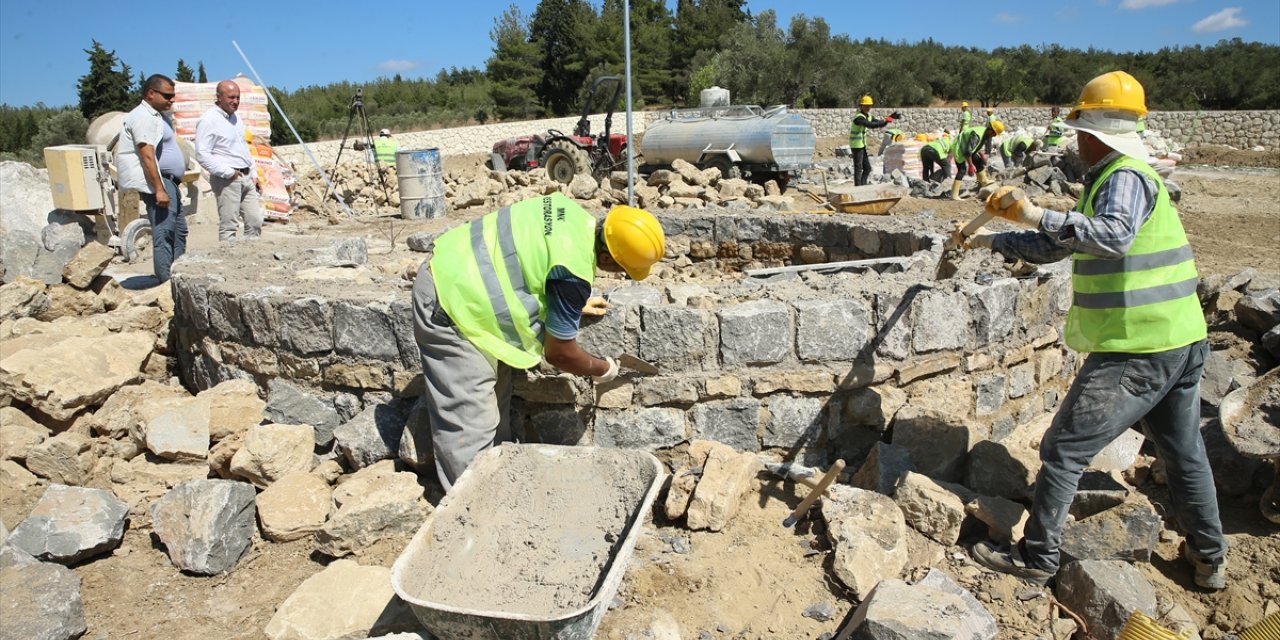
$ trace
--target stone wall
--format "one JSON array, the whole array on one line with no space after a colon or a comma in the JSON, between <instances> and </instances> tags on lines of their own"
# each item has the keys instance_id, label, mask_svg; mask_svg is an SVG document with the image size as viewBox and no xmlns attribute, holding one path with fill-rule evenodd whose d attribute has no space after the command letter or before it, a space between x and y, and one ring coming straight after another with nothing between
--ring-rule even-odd
<instances>
[{"instance_id":1,"label":"stone wall","mask_svg":"<svg viewBox=\"0 0 1280 640\"><path fill-rule=\"evenodd\" d=\"M704 213L661 216L669 235L668 263L710 273L745 260L775 264L899 256L910 258L879 273L792 276L779 282L741 281L704 286L671 272L669 284L628 286L614 290L608 315L583 327L579 341L597 355L634 354L659 366L661 375L627 375L608 385L594 385L588 378L536 371L516 376L516 431L540 442L658 449L696 438L716 439L748 452L778 448L816 465L836 455L857 461L887 429L898 409L907 403L972 425L976 439L998 439L1056 405L1076 361L1057 334L1069 300L1069 276L1063 269L1028 278L999 277L933 280L941 238L906 229L890 232L827 216ZM369 268L335 269L314 261L325 252L301 246L274 246L270 258L256 259L239 246L182 261L174 278L178 355L185 382L197 390L234 378L255 379L271 397L283 392L347 418L372 404L421 394L420 363L413 338L406 282Z\"/></svg>"},{"instance_id":2,"label":"stone wall","mask_svg":"<svg viewBox=\"0 0 1280 640\"><path fill-rule=\"evenodd\" d=\"M1234 111L1184 112L1150 112L1147 126L1171 142L1191 144L1210 143L1245 149L1260 145L1269 149L1280 147L1280 111ZM395 134L403 150L437 148L446 156L488 153L494 142L502 139L555 129L571 133L578 117L563 118L493 124ZM958 121L959 109L902 108L901 128L915 132L954 129ZM798 109L813 125L818 137L845 137L856 109ZM1050 120L1048 108L998 108L997 113L1010 128L1045 127ZM329 167L336 156L339 140L312 142L309 146L322 166ZM275 148L277 155L302 168L310 165L300 145L284 145ZM658 112L638 112L633 115L633 129L637 135L642 134L647 124L657 118ZM615 114L612 125L616 131L625 133L625 114ZM603 131L603 115L591 117L593 131ZM877 107L872 115L882 116L895 111L890 107ZM974 110L974 118L985 117L982 107Z\"/></svg>"}]
</instances>

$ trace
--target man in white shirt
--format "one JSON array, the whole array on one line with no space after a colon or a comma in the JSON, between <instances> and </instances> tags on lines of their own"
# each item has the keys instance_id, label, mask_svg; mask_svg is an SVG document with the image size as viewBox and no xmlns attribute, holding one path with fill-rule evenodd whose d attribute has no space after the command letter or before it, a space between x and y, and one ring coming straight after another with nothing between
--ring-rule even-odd
<instances>
[{"instance_id":1,"label":"man in white shirt","mask_svg":"<svg viewBox=\"0 0 1280 640\"><path fill-rule=\"evenodd\" d=\"M260 196L261 189L247 143L244 124L236 113L240 102L240 88L234 81L224 80L217 84L215 106L204 113L197 123L195 144L197 161L210 174L210 183L216 200L219 217L219 241L234 240L243 219L245 239L260 237L263 218Z\"/></svg>"},{"instance_id":2,"label":"man in white shirt","mask_svg":"<svg viewBox=\"0 0 1280 640\"><path fill-rule=\"evenodd\" d=\"M122 127L118 148L117 167L120 189L137 191L146 208L151 227L154 275L162 283L169 279L172 263L184 253L188 229L182 210L178 187L185 172L186 160L177 143L172 124L165 114L171 107L175 96L174 82L166 76L155 74L146 79L143 86L143 101L127 115Z\"/></svg>"}]
</instances>

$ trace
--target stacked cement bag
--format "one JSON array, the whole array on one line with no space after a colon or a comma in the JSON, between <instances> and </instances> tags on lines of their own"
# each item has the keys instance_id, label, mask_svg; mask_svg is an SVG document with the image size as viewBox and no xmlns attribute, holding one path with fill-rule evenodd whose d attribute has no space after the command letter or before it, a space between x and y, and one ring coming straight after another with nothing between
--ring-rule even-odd
<instances>
[{"instance_id":1,"label":"stacked cement bag","mask_svg":"<svg viewBox=\"0 0 1280 640\"><path fill-rule=\"evenodd\" d=\"M890 175L895 170L899 169L910 176L920 176L922 169L920 158L920 151L926 143L912 139L891 144L883 153L884 163L883 174Z\"/></svg>"}]
</instances>

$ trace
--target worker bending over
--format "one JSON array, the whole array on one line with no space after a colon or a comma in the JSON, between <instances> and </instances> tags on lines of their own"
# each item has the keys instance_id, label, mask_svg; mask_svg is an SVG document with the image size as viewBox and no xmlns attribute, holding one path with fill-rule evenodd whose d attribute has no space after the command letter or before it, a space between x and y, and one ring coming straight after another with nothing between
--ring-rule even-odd
<instances>
[{"instance_id":1,"label":"worker bending over","mask_svg":"<svg viewBox=\"0 0 1280 640\"><path fill-rule=\"evenodd\" d=\"M875 119L870 116L870 111L874 101L870 95L864 95L859 102L859 112L854 117L850 127L849 143L854 166L855 185L859 186L867 184L871 168L867 150L867 129L882 128L899 118L899 114L895 112L883 119Z\"/></svg>"},{"instance_id":2,"label":"worker bending over","mask_svg":"<svg viewBox=\"0 0 1280 640\"><path fill-rule=\"evenodd\" d=\"M986 200L987 211L1035 230L974 236L968 242L1026 262L1049 263L1071 256L1073 299L1064 330L1066 345L1088 355L1040 445L1041 467L1037 476L1030 516L1022 540L1007 551L984 541L972 547L973 558L984 566L1043 584L1058 572L1063 531L1083 470L1100 450L1129 429L1145 421L1148 434L1166 468L1171 509L1186 537L1183 553L1194 567L1194 584L1209 590L1225 589L1227 544L1221 528L1213 478L1200 430L1200 382L1207 353L1206 326L1197 294L1198 277L1191 246L1163 181L1148 163L1148 154L1136 131L1137 119L1147 112L1143 87L1130 74L1116 70L1089 81L1063 125L1077 131L1080 157L1089 165L1081 198L1070 213L1043 210L1025 198L1005 199L1013 188L1003 187Z\"/></svg>"},{"instance_id":3,"label":"worker bending over","mask_svg":"<svg viewBox=\"0 0 1280 640\"><path fill-rule=\"evenodd\" d=\"M922 179L929 182L940 182L950 177L950 164L946 159L950 151L950 137L945 133L943 136L932 141L927 141L920 151L920 156L922 167Z\"/></svg>"},{"instance_id":4,"label":"worker bending over","mask_svg":"<svg viewBox=\"0 0 1280 640\"><path fill-rule=\"evenodd\" d=\"M991 138L1002 133L1004 129L1003 121L998 120L987 123L982 127L968 127L962 130L954 142L951 149L953 159L956 165L956 177L952 184L951 195L951 200L960 200L959 194L966 171L966 167L970 164L974 167L979 187L985 186L991 182L986 173L986 156L981 150L982 145Z\"/></svg>"},{"instance_id":5,"label":"worker bending over","mask_svg":"<svg viewBox=\"0 0 1280 640\"><path fill-rule=\"evenodd\" d=\"M1030 136L1022 133L1009 136L999 147L1003 164L1006 169L1016 166L1021 166L1030 154L1039 149L1039 143Z\"/></svg>"},{"instance_id":6,"label":"worker bending over","mask_svg":"<svg viewBox=\"0 0 1280 640\"><path fill-rule=\"evenodd\" d=\"M448 491L478 453L498 443L514 440L508 413L512 387L512 369L529 369L542 360L570 374L591 376L598 384L615 379L619 365L611 358L596 358L584 351L576 340L582 313L588 302L596 268L625 273L636 281L644 279L665 251L664 233L658 221L645 210L619 205L612 208L602 223L561 192L542 197L527 199L452 229L436 239L433 259L419 270L413 289L414 334L421 353L436 468L441 483Z\"/></svg>"}]
</instances>

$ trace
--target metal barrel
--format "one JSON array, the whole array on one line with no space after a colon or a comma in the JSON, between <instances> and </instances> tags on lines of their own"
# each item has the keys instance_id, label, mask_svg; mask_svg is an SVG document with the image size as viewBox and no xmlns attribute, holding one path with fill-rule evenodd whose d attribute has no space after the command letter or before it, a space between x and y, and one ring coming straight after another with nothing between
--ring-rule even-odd
<instances>
[{"instance_id":1,"label":"metal barrel","mask_svg":"<svg viewBox=\"0 0 1280 640\"><path fill-rule=\"evenodd\" d=\"M401 217L407 219L439 218L445 215L446 204L441 157L438 148L398 151L396 155L397 176L399 189Z\"/></svg>"}]
</instances>

